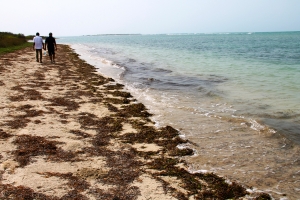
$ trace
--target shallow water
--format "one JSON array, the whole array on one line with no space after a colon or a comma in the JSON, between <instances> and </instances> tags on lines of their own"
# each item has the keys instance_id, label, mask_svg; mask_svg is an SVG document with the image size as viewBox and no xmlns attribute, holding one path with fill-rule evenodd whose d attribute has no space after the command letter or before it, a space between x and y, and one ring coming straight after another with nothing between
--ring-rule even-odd
<instances>
[{"instance_id":1,"label":"shallow water","mask_svg":"<svg viewBox=\"0 0 300 200\"><path fill-rule=\"evenodd\" d=\"M180 130L185 137L195 143L196 155L187 159L191 164L191 170L205 170L212 171L225 176L232 180L237 180L246 185L266 191L271 191L272 195L277 198L297 199L300 195L300 155L299 151L300 137L300 92L300 57L299 32L292 33L275 33L187 35L148 35L100 36L61 38L60 42L70 44L86 60L97 67L102 74L112 77L123 84L139 101L144 103L154 115L153 120L157 122L157 126L170 125Z\"/></svg>"}]
</instances>

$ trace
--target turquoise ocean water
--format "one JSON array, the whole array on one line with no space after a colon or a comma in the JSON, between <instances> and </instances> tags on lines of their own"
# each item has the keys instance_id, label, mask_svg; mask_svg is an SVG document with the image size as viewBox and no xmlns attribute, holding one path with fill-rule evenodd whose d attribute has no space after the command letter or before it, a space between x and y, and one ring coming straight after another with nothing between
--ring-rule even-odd
<instances>
[{"instance_id":1,"label":"turquoise ocean water","mask_svg":"<svg viewBox=\"0 0 300 200\"><path fill-rule=\"evenodd\" d=\"M273 33L236 33L137 35L106 35L71 37L62 37L58 39L59 43L70 44L83 59L97 67L100 73L112 77L119 82L123 83L126 87L136 98L147 106L154 115L153 119L159 126L168 124L180 130L183 135L199 145L195 147L196 155L188 160L191 164L191 171L204 170L212 171L242 182L247 185L256 187L266 191L272 191L274 197L279 197L285 193L289 194L283 198L293 199L300 196L300 158L299 154L300 136L300 32L277 32ZM287 166L290 170L284 170Z\"/></svg>"}]
</instances>

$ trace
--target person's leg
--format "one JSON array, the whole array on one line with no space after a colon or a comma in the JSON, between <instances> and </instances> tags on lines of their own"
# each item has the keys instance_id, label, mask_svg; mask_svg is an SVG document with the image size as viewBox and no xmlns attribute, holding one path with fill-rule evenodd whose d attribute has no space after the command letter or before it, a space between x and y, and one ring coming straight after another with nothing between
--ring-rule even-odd
<instances>
[{"instance_id":1,"label":"person's leg","mask_svg":"<svg viewBox=\"0 0 300 200\"><path fill-rule=\"evenodd\" d=\"M55 52L53 55L53 61L55 64Z\"/></svg>"},{"instance_id":2,"label":"person's leg","mask_svg":"<svg viewBox=\"0 0 300 200\"><path fill-rule=\"evenodd\" d=\"M36 49L36 61L39 62L38 55L38 49Z\"/></svg>"},{"instance_id":3,"label":"person's leg","mask_svg":"<svg viewBox=\"0 0 300 200\"><path fill-rule=\"evenodd\" d=\"M49 54L49 58L50 58L52 64L52 55Z\"/></svg>"},{"instance_id":4,"label":"person's leg","mask_svg":"<svg viewBox=\"0 0 300 200\"><path fill-rule=\"evenodd\" d=\"M42 62L42 49L39 49L40 59L41 64Z\"/></svg>"},{"instance_id":5,"label":"person's leg","mask_svg":"<svg viewBox=\"0 0 300 200\"><path fill-rule=\"evenodd\" d=\"M52 59L52 55L51 48L50 50L48 46L48 53L51 63L53 62Z\"/></svg>"},{"instance_id":6,"label":"person's leg","mask_svg":"<svg viewBox=\"0 0 300 200\"><path fill-rule=\"evenodd\" d=\"M48 52L51 62L52 64L54 60L54 58L53 60L54 50L53 49L48 47Z\"/></svg>"}]
</instances>

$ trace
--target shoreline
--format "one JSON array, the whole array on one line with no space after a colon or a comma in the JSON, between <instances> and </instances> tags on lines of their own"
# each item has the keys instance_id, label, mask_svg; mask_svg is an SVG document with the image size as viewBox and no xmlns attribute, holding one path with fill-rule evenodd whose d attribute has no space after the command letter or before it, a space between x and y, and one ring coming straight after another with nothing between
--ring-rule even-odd
<instances>
[{"instance_id":1,"label":"shoreline","mask_svg":"<svg viewBox=\"0 0 300 200\"><path fill-rule=\"evenodd\" d=\"M190 171L206 171L215 173L230 180L234 180L245 185L249 188L253 187L262 191L268 192L273 198L278 199L282 198L295 199L300 195L299 184L299 164L298 160L300 147L271 129L256 118L249 118L242 116L220 115L216 114L204 115L210 111L209 108L218 110L223 109L226 105L212 99L209 100L207 106L203 105L206 99L199 98L200 103L199 107L208 108L208 112L206 109L197 109L197 104L189 104L191 96L183 93L157 89L152 84L144 81L146 77L153 77L150 71L146 71L140 76L132 70L126 64L125 60L136 57L126 56L126 47L122 53L112 59L111 57L96 53L105 49L105 44L101 47L95 43L95 49L91 49L92 46L75 43L71 46L78 53L82 59L95 66L99 72L114 78L120 83L124 84L127 91L129 91L138 101L142 103L154 114L151 119L156 122L157 127L169 125L180 131L180 133L199 146L186 145L196 150L194 155L183 158L188 162ZM144 59L136 60L136 68L144 69L145 65L140 65ZM129 75L121 71L128 67ZM141 77L140 81L134 77ZM232 110L236 107L233 105Z\"/></svg>"},{"instance_id":2,"label":"shoreline","mask_svg":"<svg viewBox=\"0 0 300 200\"><path fill-rule=\"evenodd\" d=\"M57 60L56 64L50 64L48 57L43 57L44 64L35 62L35 52L28 48L0 56L0 87L3 92L0 96L1 102L0 158L1 164L1 179L0 186L2 198L20 199L24 198L35 199L165 199L215 199L269 197L267 194L253 192L249 194L246 189L238 183L229 181L212 173L190 173L185 162L181 157L192 155L193 149L178 149L177 145L190 142L179 137L179 132L172 127L168 126L157 129L149 118L151 115L143 104L139 103L127 92L123 90L123 85L116 83L113 79L101 76L94 67L81 60L78 55L67 45L58 45Z\"/></svg>"}]
</instances>

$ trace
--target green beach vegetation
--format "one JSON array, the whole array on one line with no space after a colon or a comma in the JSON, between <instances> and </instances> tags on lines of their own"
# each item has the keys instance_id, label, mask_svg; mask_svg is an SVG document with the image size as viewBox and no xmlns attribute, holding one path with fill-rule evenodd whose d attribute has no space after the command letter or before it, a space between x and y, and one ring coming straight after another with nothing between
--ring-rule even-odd
<instances>
[{"instance_id":1,"label":"green beach vegetation","mask_svg":"<svg viewBox=\"0 0 300 200\"><path fill-rule=\"evenodd\" d=\"M6 53L12 52L16 50L24 48L32 45L32 43L28 42L29 37L26 37L22 34L15 34L8 32L0 32L0 55ZM31 39L34 37L29 38Z\"/></svg>"}]
</instances>

